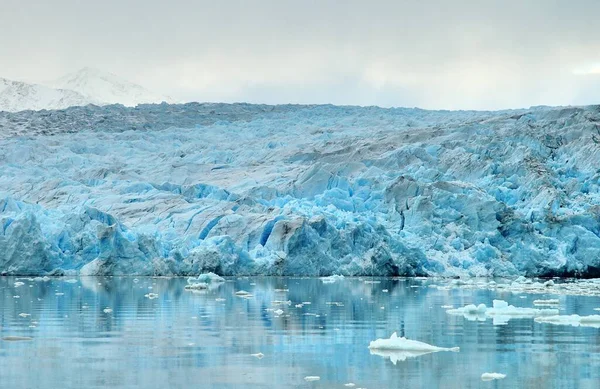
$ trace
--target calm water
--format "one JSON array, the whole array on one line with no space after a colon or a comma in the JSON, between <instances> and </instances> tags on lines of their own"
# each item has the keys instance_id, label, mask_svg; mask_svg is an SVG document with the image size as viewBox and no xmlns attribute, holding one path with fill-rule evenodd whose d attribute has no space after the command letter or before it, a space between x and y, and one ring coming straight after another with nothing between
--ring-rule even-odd
<instances>
[{"instance_id":1,"label":"calm water","mask_svg":"<svg viewBox=\"0 0 600 389\"><path fill-rule=\"evenodd\" d=\"M428 281L380 279L380 283L370 284L358 279L348 279L327 285L316 279L276 278L252 278L229 280L216 289L201 293L185 291L186 280L182 278L81 278L70 284L63 279L40 282L5 277L0 279L0 336L31 336L31 341L0 341L0 388L83 388L97 387L190 388L261 388L265 387L342 388L349 382L365 388L518 388L600 388L600 329L540 324L530 319L513 319L506 325L494 326L491 320L481 322L448 315L442 305L462 306L471 303L491 304L492 298L501 298L516 306L531 306L534 299L558 297L549 295L520 295L482 290L439 290L427 287ZM440 352L400 361L395 365L388 359L370 353L367 347L371 340L394 333L442 347L460 346L460 353ZM600 304L600 297L561 296L561 314L592 315ZM483 372L507 373L506 380L482 382L480 377ZM246 299L233 295L238 290L250 291L254 296ZM304 376L321 376L320 381L306 382ZM274 301L291 300L291 305L273 305ZM144 296L150 292L159 294L155 300ZM281 317L268 309L283 309ZM261 360L250 355L260 352L265 355ZM300 308L294 306L302 302L312 302ZM17 280L25 284L15 287Z\"/></svg>"}]
</instances>

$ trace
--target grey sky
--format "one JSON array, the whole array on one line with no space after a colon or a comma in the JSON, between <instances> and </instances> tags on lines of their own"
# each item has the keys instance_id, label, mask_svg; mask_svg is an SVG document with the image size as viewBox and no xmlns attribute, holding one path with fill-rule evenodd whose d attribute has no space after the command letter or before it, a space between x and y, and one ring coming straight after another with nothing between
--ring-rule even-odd
<instances>
[{"instance_id":1,"label":"grey sky","mask_svg":"<svg viewBox=\"0 0 600 389\"><path fill-rule=\"evenodd\" d=\"M50 80L85 66L92 66L115 73L155 91L185 100L281 103L328 103L456 109L462 108L491 109L539 105L600 104L600 1L483 1L352 1L272 0L250 1L146 0L140 1L0 0L0 77L34 81Z\"/></svg>"}]
</instances>

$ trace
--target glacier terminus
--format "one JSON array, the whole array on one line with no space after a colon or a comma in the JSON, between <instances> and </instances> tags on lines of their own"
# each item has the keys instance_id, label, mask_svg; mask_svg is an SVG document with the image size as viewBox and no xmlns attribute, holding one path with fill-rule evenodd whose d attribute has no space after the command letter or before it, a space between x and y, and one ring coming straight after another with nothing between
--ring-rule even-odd
<instances>
[{"instance_id":1,"label":"glacier terminus","mask_svg":"<svg viewBox=\"0 0 600 389\"><path fill-rule=\"evenodd\" d=\"M165 103L128 108L120 105L74 107L63 110L0 112L0 267L5 275L188 275L212 272L220 275L383 276L600 276L600 106L570 107L541 107L502 111L430 111L418 109L309 105L191 104L171 105Z\"/></svg>"}]
</instances>

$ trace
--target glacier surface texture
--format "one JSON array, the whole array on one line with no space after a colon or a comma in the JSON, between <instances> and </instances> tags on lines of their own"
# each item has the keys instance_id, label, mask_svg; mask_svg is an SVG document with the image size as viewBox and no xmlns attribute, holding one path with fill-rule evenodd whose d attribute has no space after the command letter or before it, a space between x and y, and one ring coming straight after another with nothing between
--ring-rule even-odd
<instances>
[{"instance_id":1,"label":"glacier surface texture","mask_svg":"<svg viewBox=\"0 0 600 389\"><path fill-rule=\"evenodd\" d=\"M79 107L58 111L0 113L0 270L1 274L36 275L80 274L85 275L191 275L209 271L222 275L441 275L445 276L556 275L598 276L600 267L600 107L536 108L496 112L442 111L324 106L195 104Z\"/></svg>"}]
</instances>

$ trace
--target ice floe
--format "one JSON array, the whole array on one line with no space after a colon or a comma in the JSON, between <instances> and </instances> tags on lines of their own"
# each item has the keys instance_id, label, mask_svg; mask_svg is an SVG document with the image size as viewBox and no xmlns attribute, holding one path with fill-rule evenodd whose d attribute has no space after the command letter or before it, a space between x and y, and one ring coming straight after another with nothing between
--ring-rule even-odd
<instances>
[{"instance_id":1,"label":"ice floe","mask_svg":"<svg viewBox=\"0 0 600 389\"><path fill-rule=\"evenodd\" d=\"M483 373L481 376L481 380L484 381L488 381L504 379L506 376L506 374L498 373Z\"/></svg>"},{"instance_id":2,"label":"ice floe","mask_svg":"<svg viewBox=\"0 0 600 389\"><path fill-rule=\"evenodd\" d=\"M539 317L535 318L535 321L539 323L553 324L556 325L567 325L577 327L585 327L600 328L600 315L596 315L582 316L574 314L575 315L557 315L553 316Z\"/></svg>"},{"instance_id":3,"label":"ice floe","mask_svg":"<svg viewBox=\"0 0 600 389\"><path fill-rule=\"evenodd\" d=\"M407 339L404 337L398 337L395 331L388 339L382 338L370 342L369 347L371 354L389 358L394 365L399 361L403 361L408 358L412 358L423 355L436 352L447 351L456 352L460 351L460 347L455 347L447 348L434 346L423 342Z\"/></svg>"},{"instance_id":4,"label":"ice floe","mask_svg":"<svg viewBox=\"0 0 600 389\"><path fill-rule=\"evenodd\" d=\"M476 305L472 304L460 308L450 309L445 312L451 315L458 315L462 316L468 320L475 321L473 320L484 321L488 318L493 318L493 325L502 325L507 323L510 319L529 318L534 318L540 316L550 316L559 314L558 309L542 309L522 307L517 307L510 305L504 300L493 300L493 306L490 308L483 304Z\"/></svg>"}]
</instances>

